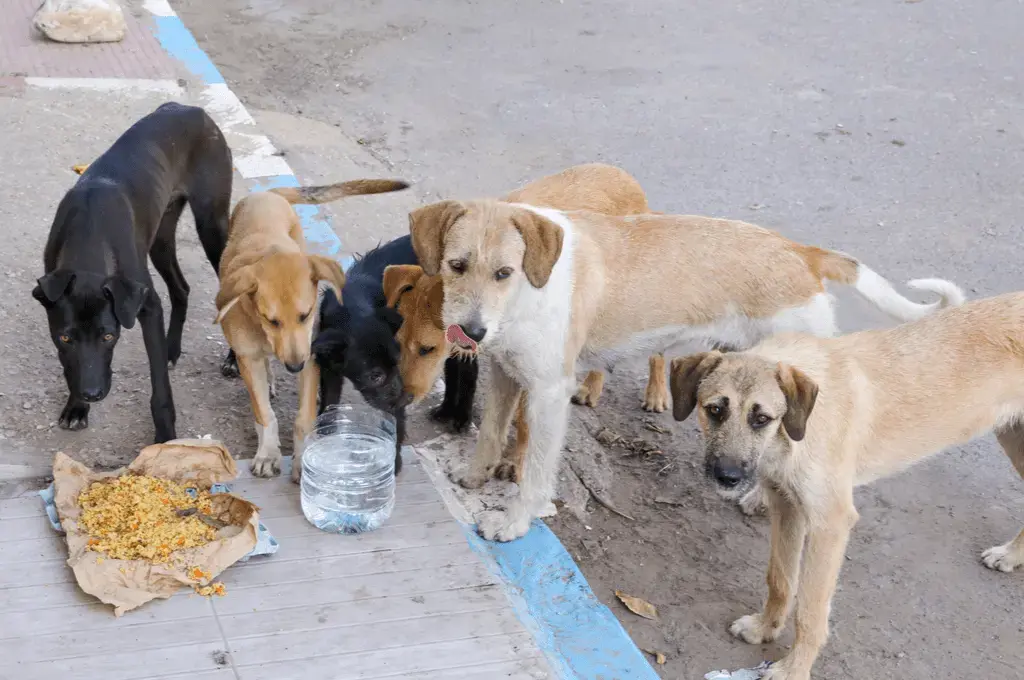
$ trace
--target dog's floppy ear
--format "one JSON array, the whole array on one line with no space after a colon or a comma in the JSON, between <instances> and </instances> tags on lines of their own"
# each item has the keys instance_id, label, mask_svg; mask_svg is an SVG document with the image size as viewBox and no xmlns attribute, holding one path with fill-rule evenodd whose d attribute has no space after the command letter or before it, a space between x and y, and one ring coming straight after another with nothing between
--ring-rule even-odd
<instances>
[{"instance_id":1,"label":"dog's floppy ear","mask_svg":"<svg viewBox=\"0 0 1024 680\"><path fill-rule=\"evenodd\" d=\"M50 306L64 295L68 290L76 277L76 273L66 270L57 270L37 279L37 286L33 289L32 294L35 299L45 306Z\"/></svg>"},{"instance_id":2,"label":"dog's floppy ear","mask_svg":"<svg viewBox=\"0 0 1024 680\"><path fill-rule=\"evenodd\" d=\"M413 288L415 284L424 273L422 267L415 265L388 265L384 270L382 283L387 306L392 308L396 306L404 293Z\"/></svg>"},{"instance_id":3,"label":"dog's floppy ear","mask_svg":"<svg viewBox=\"0 0 1024 680\"><path fill-rule=\"evenodd\" d=\"M421 266L428 275L438 275L444 248L444 242L447 232L454 223L467 212L466 207L458 201L446 200L413 210L409 215L410 230L412 245Z\"/></svg>"},{"instance_id":4,"label":"dog's floppy ear","mask_svg":"<svg viewBox=\"0 0 1024 680\"><path fill-rule=\"evenodd\" d=\"M392 335L396 334L401 327L403 322L403 317L398 311L390 307L380 307L375 310L375 316L380 320L387 324L391 331Z\"/></svg>"},{"instance_id":5,"label":"dog's floppy ear","mask_svg":"<svg viewBox=\"0 0 1024 680\"><path fill-rule=\"evenodd\" d=\"M513 214L512 221L524 240L526 248L523 261L523 268L529 282L536 288L542 288L547 282L562 250L564 234L562 228L550 220L529 210L523 209Z\"/></svg>"},{"instance_id":6,"label":"dog's floppy ear","mask_svg":"<svg viewBox=\"0 0 1024 680\"><path fill-rule=\"evenodd\" d=\"M319 332L315 337L311 345L311 352L320 364L343 364L349 343L347 330L340 328L331 328Z\"/></svg>"},{"instance_id":7,"label":"dog's floppy ear","mask_svg":"<svg viewBox=\"0 0 1024 680\"><path fill-rule=\"evenodd\" d=\"M676 421L682 421L686 419L696 406L698 388L702 380L720 364L722 357L721 352L715 350L673 359L671 363L670 378L670 389L673 401L673 416Z\"/></svg>"},{"instance_id":8,"label":"dog's floppy ear","mask_svg":"<svg viewBox=\"0 0 1024 680\"><path fill-rule=\"evenodd\" d=\"M132 328L149 291L148 286L121 276L114 276L107 279L103 285L103 292L106 298L111 301L115 317L119 324L125 328Z\"/></svg>"},{"instance_id":9,"label":"dog's floppy ear","mask_svg":"<svg viewBox=\"0 0 1024 680\"><path fill-rule=\"evenodd\" d=\"M310 255L308 258L312 272L312 280L315 282L325 281L334 287L337 295L340 297L345 283L345 275L339 263L332 258L318 255Z\"/></svg>"},{"instance_id":10,"label":"dog's floppy ear","mask_svg":"<svg viewBox=\"0 0 1024 680\"><path fill-rule=\"evenodd\" d=\"M429 317L437 329L445 329L442 317L442 310L444 297L443 282L440 276L430 277L427 283L427 287L425 297L426 301L425 303L429 311Z\"/></svg>"},{"instance_id":11,"label":"dog's floppy ear","mask_svg":"<svg viewBox=\"0 0 1024 680\"><path fill-rule=\"evenodd\" d=\"M806 432L806 425L815 404L818 393L818 386L805 374L798 369L781 362L777 366L777 381L787 401L787 410L782 420L787 435L794 441L800 441L804 439Z\"/></svg>"},{"instance_id":12,"label":"dog's floppy ear","mask_svg":"<svg viewBox=\"0 0 1024 680\"><path fill-rule=\"evenodd\" d=\"M255 293L258 287L258 280L255 270L255 265L247 265L236 270L222 281L215 299L215 304L218 311L214 324L219 324L234 305L245 295Z\"/></svg>"}]
</instances>

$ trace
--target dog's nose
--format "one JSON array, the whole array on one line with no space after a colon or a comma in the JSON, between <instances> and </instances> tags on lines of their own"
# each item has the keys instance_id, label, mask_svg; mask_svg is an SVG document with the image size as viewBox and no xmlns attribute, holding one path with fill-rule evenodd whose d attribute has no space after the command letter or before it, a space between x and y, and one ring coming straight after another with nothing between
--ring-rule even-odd
<instances>
[{"instance_id":1,"label":"dog's nose","mask_svg":"<svg viewBox=\"0 0 1024 680\"><path fill-rule=\"evenodd\" d=\"M720 460L715 463L713 469L713 476L717 483L723 487L732 488L736 486L743 481L745 475L740 466L729 462Z\"/></svg>"},{"instance_id":2,"label":"dog's nose","mask_svg":"<svg viewBox=\"0 0 1024 680\"><path fill-rule=\"evenodd\" d=\"M301 372L304 366L305 362L300 362L296 363L286 363L285 366L290 373L295 374Z\"/></svg>"},{"instance_id":3,"label":"dog's nose","mask_svg":"<svg viewBox=\"0 0 1024 680\"><path fill-rule=\"evenodd\" d=\"M101 401L105 395L103 388L94 387L92 388L87 388L82 390L81 395L82 399L87 402L96 402Z\"/></svg>"},{"instance_id":4,"label":"dog's nose","mask_svg":"<svg viewBox=\"0 0 1024 680\"><path fill-rule=\"evenodd\" d=\"M480 325L460 325L460 327L467 337L478 343L482 341L486 335L487 329Z\"/></svg>"}]
</instances>

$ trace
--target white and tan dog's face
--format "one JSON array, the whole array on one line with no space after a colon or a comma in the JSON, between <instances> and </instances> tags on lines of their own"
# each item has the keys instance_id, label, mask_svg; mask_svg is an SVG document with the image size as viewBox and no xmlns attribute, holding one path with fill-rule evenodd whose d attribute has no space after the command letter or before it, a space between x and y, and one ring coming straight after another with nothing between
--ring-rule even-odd
<instances>
[{"instance_id":1,"label":"white and tan dog's face","mask_svg":"<svg viewBox=\"0 0 1024 680\"><path fill-rule=\"evenodd\" d=\"M410 214L410 229L413 246L422 267L428 275L441 274L444 292L443 315L448 340L469 352L495 341L509 301L522 286L544 288L561 253L563 237L562 228L550 220L522 206L494 201L444 201L418 209Z\"/></svg>"},{"instance_id":2,"label":"white and tan dog's face","mask_svg":"<svg viewBox=\"0 0 1024 680\"><path fill-rule=\"evenodd\" d=\"M728 354L712 351L673 360L670 371L674 418L681 422L696 408L705 454L705 474L715 482L721 496L734 500L747 493L756 484L758 467L766 457L783 456L789 451L789 441L801 441L806 433L806 427L817 397L818 388L810 379L796 368L744 353Z\"/></svg>"}]
</instances>

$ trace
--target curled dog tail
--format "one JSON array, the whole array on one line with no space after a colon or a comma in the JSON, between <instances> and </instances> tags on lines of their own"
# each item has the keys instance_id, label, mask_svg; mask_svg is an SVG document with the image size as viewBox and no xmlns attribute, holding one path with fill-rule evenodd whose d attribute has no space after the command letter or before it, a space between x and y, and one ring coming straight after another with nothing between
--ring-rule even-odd
<instances>
[{"instance_id":1,"label":"curled dog tail","mask_svg":"<svg viewBox=\"0 0 1024 680\"><path fill-rule=\"evenodd\" d=\"M403 190L409 187L410 183L400 180L376 179L363 179L319 186L293 187L283 187L269 190L283 197L291 204L322 204L350 196L385 193Z\"/></svg>"},{"instance_id":2,"label":"curled dog tail","mask_svg":"<svg viewBox=\"0 0 1024 680\"><path fill-rule=\"evenodd\" d=\"M965 300L965 295L957 285L944 279L932 278L911 280L907 283L908 287L937 294L941 299L930 303L916 303L897 292L890 282L877 273L854 258L838 252L809 247L803 253L810 267L820 278L851 286L865 299L890 316L902 322L919 319L939 309L962 304Z\"/></svg>"}]
</instances>

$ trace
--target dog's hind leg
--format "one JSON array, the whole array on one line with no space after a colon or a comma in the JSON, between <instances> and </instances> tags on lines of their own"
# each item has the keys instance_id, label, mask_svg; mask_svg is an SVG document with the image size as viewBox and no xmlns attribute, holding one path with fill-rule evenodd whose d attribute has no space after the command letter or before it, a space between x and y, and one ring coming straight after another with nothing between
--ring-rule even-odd
<instances>
[{"instance_id":1,"label":"dog's hind leg","mask_svg":"<svg viewBox=\"0 0 1024 680\"><path fill-rule=\"evenodd\" d=\"M1003 545L990 548L982 553L982 560L986 567L1007 573L1024 564L1024 529L1014 539ZM996 431L998 441L1020 475L1024 479L1024 424L1017 423Z\"/></svg>"},{"instance_id":2,"label":"dog's hind leg","mask_svg":"<svg viewBox=\"0 0 1024 680\"><path fill-rule=\"evenodd\" d=\"M602 394L605 377L603 372L594 370L589 372L571 399L574 404L583 405L590 407L596 407Z\"/></svg>"},{"instance_id":3,"label":"dog's hind leg","mask_svg":"<svg viewBox=\"0 0 1024 680\"><path fill-rule=\"evenodd\" d=\"M656 354L649 357L649 378L642 406L643 410L658 413L665 411L669 405L669 394L666 379L666 372L664 354Z\"/></svg>"},{"instance_id":4,"label":"dog's hind leg","mask_svg":"<svg viewBox=\"0 0 1024 680\"><path fill-rule=\"evenodd\" d=\"M519 398L520 388L498 361L491 360L491 388L487 396L474 456L467 472L455 480L464 487L473 489L482 487L492 475L492 470L500 461L512 416Z\"/></svg>"},{"instance_id":5,"label":"dog's hind leg","mask_svg":"<svg viewBox=\"0 0 1024 680\"><path fill-rule=\"evenodd\" d=\"M159 296L151 287L139 314L139 319L149 363L152 390L151 401L151 411L155 427L155 443L162 443L176 438L175 422L176 416L168 370L167 338L165 334L163 312Z\"/></svg>"},{"instance_id":6,"label":"dog's hind leg","mask_svg":"<svg viewBox=\"0 0 1024 680\"><path fill-rule=\"evenodd\" d=\"M219 275L220 260L227 242L229 231L230 189L230 175L227 181L227 187L204 187L202 191L195 191L190 194L189 201L195 221L197 232L207 258L214 270Z\"/></svg>"},{"instance_id":7,"label":"dog's hind leg","mask_svg":"<svg viewBox=\"0 0 1024 680\"><path fill-rule=\"evenodd\" d=\"M171 312L167 335L167 361L173 369L181 355L182 334L187 312L190 288L181 270L176 254L176 229L179 218L185 204L183 196L169 204L163 215L149 254L155 268L166 283L171 304Z\"/></svg>"}]
</instances>

